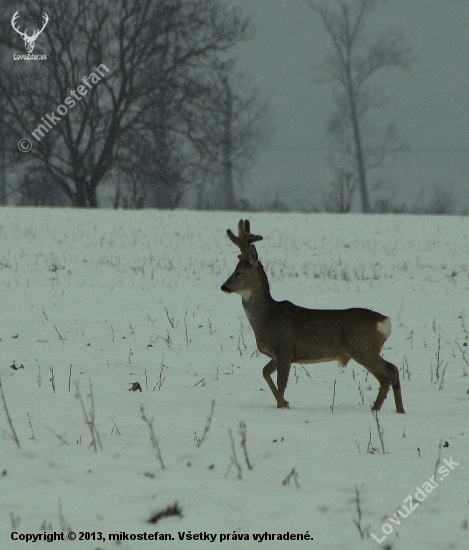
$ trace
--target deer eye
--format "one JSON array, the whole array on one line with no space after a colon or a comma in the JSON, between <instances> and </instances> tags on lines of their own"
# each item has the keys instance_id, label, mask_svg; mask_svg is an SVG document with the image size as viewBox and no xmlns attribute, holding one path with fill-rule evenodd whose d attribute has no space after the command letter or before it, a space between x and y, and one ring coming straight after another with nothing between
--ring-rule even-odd
<instances>
[{"instance_id":1,"label":"deer eye","mask_svg":"<svg viewBox=\"0 0 469 550\"><path fill-rule=\"evenodd\" d=\"M240 271L236 271L235 276L240 276L241 274L241 272Z\"/></svg>"}]
</instances>

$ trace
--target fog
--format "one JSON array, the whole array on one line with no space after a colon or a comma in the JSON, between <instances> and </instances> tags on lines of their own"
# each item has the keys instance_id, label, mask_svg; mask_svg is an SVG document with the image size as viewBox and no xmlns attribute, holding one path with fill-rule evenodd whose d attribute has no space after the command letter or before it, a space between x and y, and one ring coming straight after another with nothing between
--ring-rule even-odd
<instances>
[{"instance_id":1,"label":"fog","mask_svg":"<svg viewBox=\"0 0 469 550\"><path fill-rule=\"evenodd\" d=\"M468 89L469 3L465 0L442 1L438 0L391 0L380 5L370 19L369 29L371 33L391 27L401 30L407 45L413 49L416 59L408 72L389 70L377 74L373 83L383 88L389 100L380 115L386 122L395 121L410 146L409 152L388 160L379 175L390 181L385 191L394 203L409 206L434 199L436 186L441 200L449 201L457 212L469 209L468 171L469 167L469 93ZM280 198L293 208L313 208L321 206L333 176L326 159L325 132L327 117L333 108L330 85L314 82L313 65L321 61L330 47L329 37L318 16L301 0L236 0L253 17L257 30L254 40L240 45L239 63L252 74L261 90L270 97L276 130L269 147L260 158L243 193L254 203L268 203L271 199ZM359 209L357 194L353 209Z\"/></svg>"}]
</instances>

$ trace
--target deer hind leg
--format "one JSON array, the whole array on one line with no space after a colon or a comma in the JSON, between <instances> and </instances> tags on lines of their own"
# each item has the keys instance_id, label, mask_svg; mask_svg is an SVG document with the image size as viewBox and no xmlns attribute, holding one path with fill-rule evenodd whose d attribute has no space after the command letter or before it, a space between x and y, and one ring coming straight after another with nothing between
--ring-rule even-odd
<instances>
[{"instance_id":1,"label":"deer hind leg","mask_svg":"<svg viewBox=\"0 0 469 550\"><path fill-rule=\"evenodd\" d=\"M387 396L391 383L388 378L374 372L370 371L377 379L380 385L380 389L379 390L378 395L372 408L372 410L379 411L383 403Z\"/></svg>"},{"instance_id":2,"label":"deer hind leg","mask_svg":"<svg viewBox=\"0 0 469 550\"><path fill-rule=\"evenodd\" d=\"M278 372L277 377L277 381L279 388L276 387L271 377L271 376L277 369L277 362L273 359L264 367L263 372L263 376L272 392L277 402L277 408L289 408L289 403L285 400L283 396L286 386L288 379L289 367L287 374L285 382L283 382L283 378L280 371Z\"/></svg>"},{"instance_id":3,"label":"deer hind leg","mask_svg":"<svg viewBox=\"0 0 469 550\"><path fill-rule=\"evenodd\" d=\"M393 391L396 409L398 413L404 414L405 412L402 401L399 373L398 368L378 355L375 360L362 360L358 357L354 357L354 359L372 373L376 377L380 384L380 388L375 402L373 406L373 410L379 411L387 395L390 386L392 387Z\"/></svg>"},{"instance_id":4,"label":"deer hind leg","mask_svg":"<svg viewBox=\"0 0 469 550\"><path fill-rule=\"evenodd\" d=\"M398 413L405 414L405 411L403 406L401 390L399 374L399 371L397 367L391 363L381 358L385 364L387 369L390 374L391 384L393 391L395 402L396 410Z\"/></svg>"}]
</instances>

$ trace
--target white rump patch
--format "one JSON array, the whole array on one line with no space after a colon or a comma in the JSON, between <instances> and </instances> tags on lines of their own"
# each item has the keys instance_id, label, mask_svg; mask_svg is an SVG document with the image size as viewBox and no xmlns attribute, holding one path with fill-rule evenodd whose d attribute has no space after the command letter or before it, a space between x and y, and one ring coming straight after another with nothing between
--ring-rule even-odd
<instances>
[{"instance_id":1,"label":"white rump patch","mask_svg":"<svg viewBox=\"0 0 469 550\"><path fill-rule=\"evenodd\" d=\"M385 339L387 339L391 333L391 324L390 320L387 316L386 319L377 323L377 330L382 334Z\"/></svg>"}]
</instances>

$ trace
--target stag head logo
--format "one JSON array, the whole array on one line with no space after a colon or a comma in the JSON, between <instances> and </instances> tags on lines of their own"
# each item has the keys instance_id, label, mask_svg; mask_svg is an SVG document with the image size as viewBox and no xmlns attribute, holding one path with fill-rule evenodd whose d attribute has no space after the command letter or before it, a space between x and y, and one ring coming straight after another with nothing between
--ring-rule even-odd
<instances>
[{"instance_id":1,"label":"stag head logo","mask_svg":"<svg viewBox=\"0 0 469 550\"><path fill-rule=\"evenodd\" d=\"M27 53L30 54L34 51L35 42L38 37L43 31L47 25L49 18L45 12L42 17L43 21L43 25L41 29L33 31L32 35L30 37L27 33L27 28L24 32L20 31L17 25L17 21L19 17L19 11L16 11L12 18L11 23L13 28L23 39L25 43L25 48Z\"/></svg>"}]
</instances>

